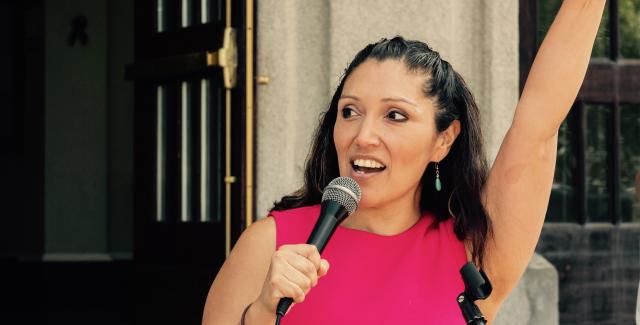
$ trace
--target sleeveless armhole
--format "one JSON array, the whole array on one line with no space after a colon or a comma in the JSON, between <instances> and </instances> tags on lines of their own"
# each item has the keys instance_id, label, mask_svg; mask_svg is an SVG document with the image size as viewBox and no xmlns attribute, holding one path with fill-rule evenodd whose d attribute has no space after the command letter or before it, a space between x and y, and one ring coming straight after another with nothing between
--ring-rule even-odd
<instances>
[{"instance_id":1,"label":"sleeveless armhole","mask_svg":"<svg viewBox=\"0 0 640 325\"><path fill-rule=\"evenodd\" d=\"M457 247L459 249L455 249L452 251L456 252L457 260L464 261L464 263L471 261L471 252L467 248L467 240L459 240L456 235L454 229L454 221L452 217L448 219L440 222L441 229L440 233L445 239L449 246L453 248Z\"/></svg>"},{"instance_id":2,"label":"sleeveless armhole","mask_svg":"<svg viewBox=\"0 0 640 325\"><path fill-rule=\"evenodd\" d=\"M303 207L280 211L270 211L269 216L274 218L276 226L276 250L280 248L282 245L291 244L297 244L306 243L309 235L318 217L319 209L319 205Z\"/></svg>"}]
</instances>

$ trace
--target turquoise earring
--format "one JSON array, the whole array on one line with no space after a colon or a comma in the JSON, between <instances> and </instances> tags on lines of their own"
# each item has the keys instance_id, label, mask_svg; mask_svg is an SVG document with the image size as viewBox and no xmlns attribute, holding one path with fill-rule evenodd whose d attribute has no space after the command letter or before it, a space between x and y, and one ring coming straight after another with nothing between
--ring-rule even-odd
<instances>
[{"instance_id":1,"label":"turquoise earring","mask_svg":"<svg viewBox=\"0 0 640 325\"><path fill-rule=\"evenodd\" d=\"M437 161L435 167L436 168L436 172L435 187L437 191L441 191L442 187L442 185L439 176L439 164Z\"/></svg>"}]
</instances>

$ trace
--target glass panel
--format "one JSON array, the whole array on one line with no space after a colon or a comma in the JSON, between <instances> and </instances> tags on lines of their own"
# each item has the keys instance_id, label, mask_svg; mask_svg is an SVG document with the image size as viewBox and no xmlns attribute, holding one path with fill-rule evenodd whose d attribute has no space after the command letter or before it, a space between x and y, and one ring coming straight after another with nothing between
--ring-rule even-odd
<instances>
[{"instance_id":1,"label":"glass panel","mask_svg":"<svg viewBox=\"0 0 640 325\"><path fill-rule=\"evenodd\" d=\"M166 107L165 86L158 86L156 89L156 221L161 222L166 220L166 162L165 158L166 138L165 134L166 118Z\"/></svg>"},{"instance_id":2,"label":"glass panel","mask_svg":"<svg viewBox=\"0 0 640 325\"><path fill-rule=\"evenodd\" d=\"M540 0L538 3L538 19L537 42L539 47L561 5L562 0ZM609 48L610 48L609 13L608 5L605 9L597 35L592 53L592 57L609 57L610 53Z\"/></svg>"},{"instance_id":3,"label":"glass panel","mask_svg":"<svg viewBox=\"0 0 640 325\"><path fill-rule=\"evenodd\" d=\"M165 21L164 10L165 12L165 1L163 0L157 0L156 13L156 31L158 32L162 32L166 30Z\"/></svg>"},{"instance_id":4,"label":"glass panel","mask_svg":"<svg viewBox=\"0 0 640 325\"><path fill-rule=\"evenodd\" d=\"M620 30L620 46L621 56L627 58L640 58L640 0L619 0Z\"/></svg>"},{"instance_id":5,"label":"glass panel","mask_svg":"<svg viewBox=\"0 0 640 325\"><path fill-rule=\"evenodd\" d=\"M191 175L191 147L192 143L190 135L191 116L190 112L191 100L191 86L189 82L183 81L181 84L181 104L180 109L181 113L180 150L180 167L181 173L180 178L181 182L180 189L180 220L186 222L191 220L191 188L192 184Z\"/></svg>"},{"instance_id":6,"label":"glass panel","mask_svg":"<svg viewBox=\"0 0 640 325\"><path fill-rule=\"evenodd\" d=\"M610 48L610 35L609 3L607 3L601 20L594 44L591 56L593 58L605 58L610 57L611 53Z\"/></svg>"},{"instance_id":7,"label":"glass panel","mask_svg":"<svg viewBox=\"0 0 640 325\"><path fill-rule=\"evenodd\" d=\"M208 23L210 20L209 16L210 16L209 12L210 8L209 3L210 5L210 0L201 0L201 23Z\"/></svg>"},{"instance_id":8,"label":"glass panel","mask_svg":"<svg viewBox=\"0 0 640 325\"><path fill-rule=\"evenodd\" d=\"M574 123L576 109L572 109L568 117L562 124L559 130L557 156L556 165L550 200L546 220L553 222L576 222L577 218L574 212L576 207L575 172L577 167L573 130L575 130Z\"/></svg>"},{"instance_id":9,"label":"glass panel","mask_svg":"<svg viewBox=\"0 0 640 325\"><path fill-rule=\"evenodd\" d=\"M620 110L621 119L620 134L621 157L620 158L620 182L621 220L624 222L640 222L640 105L621 105Z\"/></svg>"},{"instance_id":10,"label":"glass panel","mask_svg":"<svg viewBox=\"0 0 640 325\"><path fill-rule=\"evenodd\" d=\"M542 42L552 22L562 3L562 0L539 0L538 3L538 11L537 36L536 34L537 45L538 49Z\"/></svg>"},{"instance_id":11,"label":"glass panel","mask_svg":"<svg viewBox=\"0 0 640 325\"><path fill-rule=\"evenodd\" d=\"M201 23L224 23L225 7L225 0L201 0Z\"/></svg>"},{"instance_id":12,"label":"glass panel","mask_svg":"<svg viewBox=\"0 0 640 325\"><path fill-rule=\"evenodd\" d=\"M216 0L218 3L217 17L219 22L224 23L226 19L226 1L224 0Z\"/></svg>"},{"instance_id":13,"label":"glass panel","mask_svg":"<svg viewBox=\"0 0 640 325\"><path fill-rule=\"evenodd\" d=\"M190 26L191 24L192 11L191 0L181 0L181 27L185 28L186 27Z\"/></svg>"},{"instance_id":14,"label":"glass panel","mask_svg":"<svg viewBox=\"0 0 640 325\"><path fill-rule=\"evenodd\" d=\"M587 220L591 222L611 222L611 217L609 211L609 194L611 191L608 180L609 170L609 159L608 150L611 110L609 106L603 105L586 105L587 113L587 140L585 156L586 157L587 179L586 183L587 189Z\"/></svg>"},{"instance_id":15,"label":"glass panel","mask_svg":"<svg viewBox=\"0 0 640 325\"><path fill-rule=\"evenodd\" d=\"M210 200L211 196L210 185L210 121L209 114L210 110L209 91L209 82L206 78L201 80L200 117L200 221L205 222L210 221Z\"/></svg>"}]
</instances>

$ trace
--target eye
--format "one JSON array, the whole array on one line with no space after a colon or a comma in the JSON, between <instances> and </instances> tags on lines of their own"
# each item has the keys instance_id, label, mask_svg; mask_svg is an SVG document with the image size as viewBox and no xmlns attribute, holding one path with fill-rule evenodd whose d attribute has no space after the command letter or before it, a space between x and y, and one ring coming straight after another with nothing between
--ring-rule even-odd
<instances>
[{"instance_id":1,"label":"eye","mask_svg":"<svg viewBox=\"0 0 640 325\"><path fill-rule=\"evenodd\" d=\"M408 119L405 115L398 111L392 111L388 113L387 118L388 118L393 121L402 122L408 120Z\"/></svg>"},{"instance_id":2,"label":"eye","mask_svg":"<svg viewBox=\"0 0 640 325\"><path fill-rule=\"evenodd\" d=\"M354 109L348 106L346 106L341 110L342 118L347 119L355 115L356 115L356 113Z\"/></svg>"}]
</instances>

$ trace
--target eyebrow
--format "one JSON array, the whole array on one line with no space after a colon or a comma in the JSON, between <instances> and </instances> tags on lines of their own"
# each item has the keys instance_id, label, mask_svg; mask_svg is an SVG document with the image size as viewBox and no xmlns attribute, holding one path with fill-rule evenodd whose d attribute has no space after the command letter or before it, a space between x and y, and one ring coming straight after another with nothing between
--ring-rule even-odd
<instances>
[{"instance_id":1,"label":"eyebrow","mask_svg":"<svg viewBox=\"0 0 640 325\"><path fill-rule=\"evenodd\" d=\"M381 99L382 102L395 101L405 102L406 103L416 107L419 106L414 102L412 101L402 97L393 97L389 98L385 98ZM353 99L358 101L360 100L358 97L350 95L342 95L341 94L340 99L344 98L348 98Z\"/></svg>"}]
</instances>

